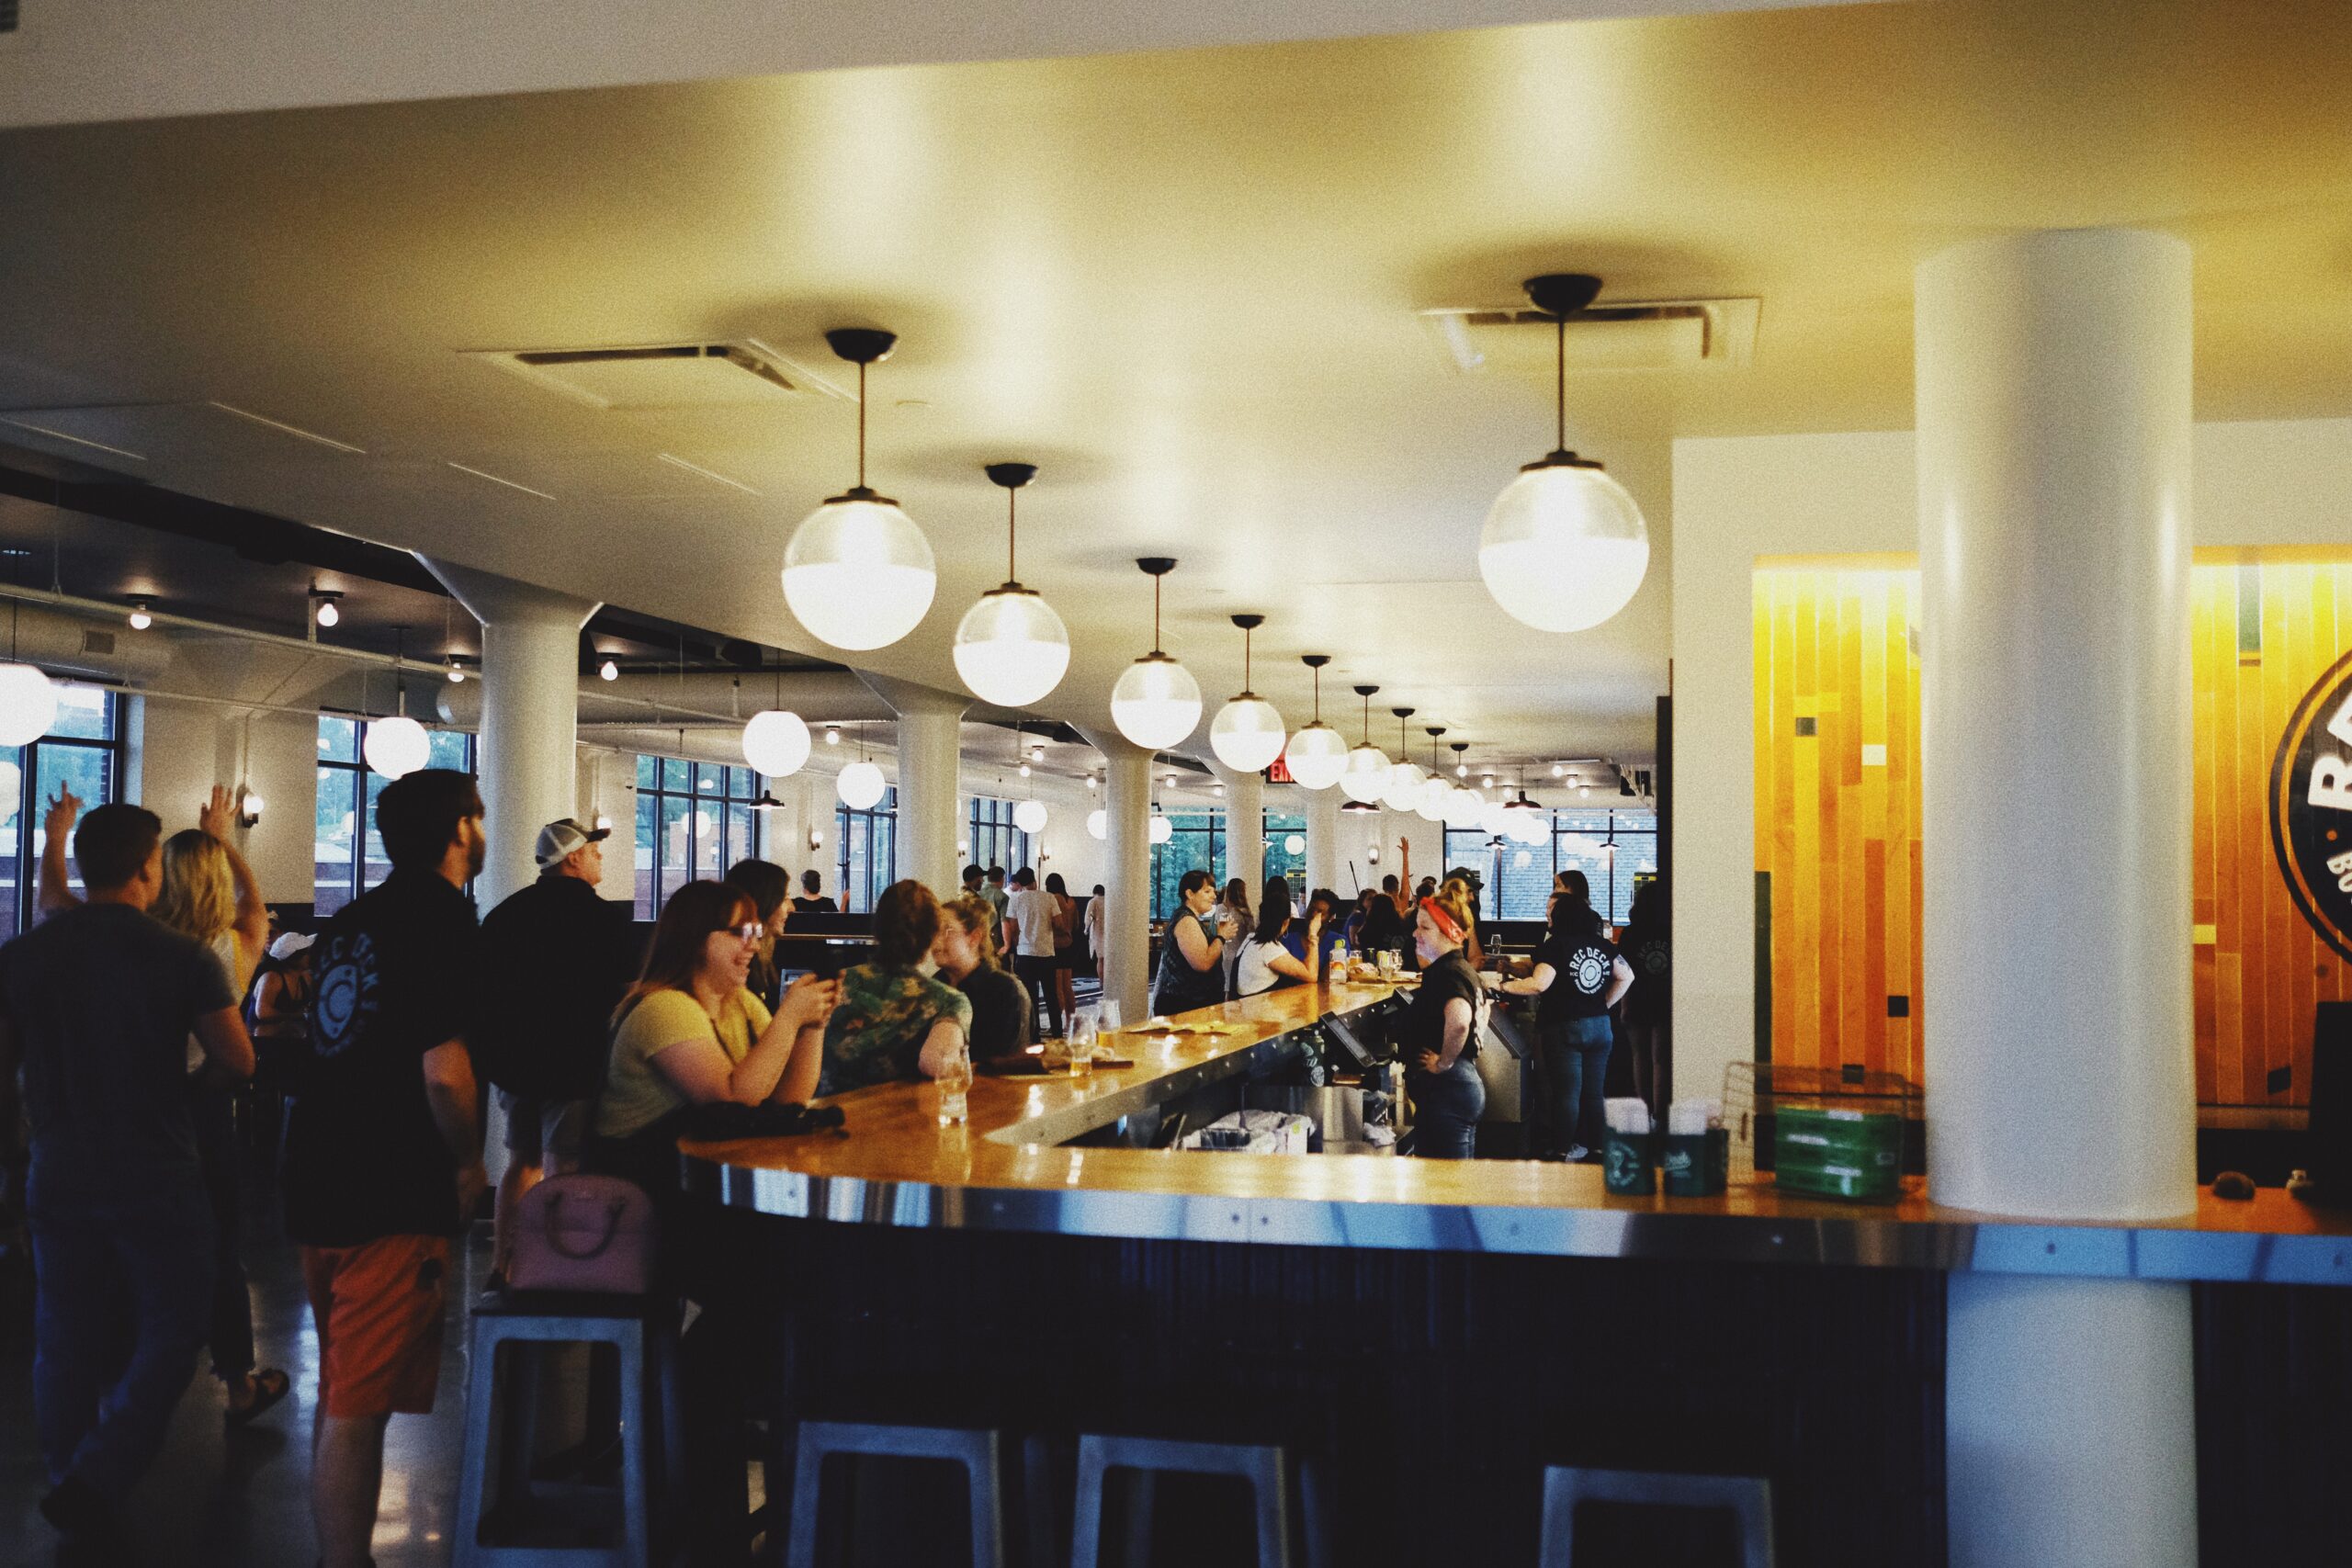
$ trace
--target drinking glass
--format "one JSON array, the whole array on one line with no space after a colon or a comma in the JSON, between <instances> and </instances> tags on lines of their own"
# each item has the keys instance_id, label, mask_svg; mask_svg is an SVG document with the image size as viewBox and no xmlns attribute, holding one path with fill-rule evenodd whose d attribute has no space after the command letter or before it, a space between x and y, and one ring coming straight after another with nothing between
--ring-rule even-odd
<instances>
[{"instance_id":1,"label":"drinking glass","mask_svg":"<svg viewBox=\"0 0 2352 1568\"><path fill-rule=\"evenodd\" d=\"M1121 1027L1121 1010L1117 1000L1105 998L1099 1003L1097 1017L1099 1030L1106 1033L1118 1032Z\"/></svg>"},{"instance_id":2,"label":"drinking glass","mask_svg":"<svg viewBox=\"0 0 2352 1568\"><path fill-rule=\"evenodd\" d=\"M1071 1017L1066 1041L1069 1068L1072 1077L1090 1076L1096 1050L1097 1032L1094 1019L1080 1012Z\"/></svg>"},{"instance_id":3,"label":"drinking glass","mask_svg":"<svg viewBox=\"0 0 2352 1568\"><path fill-rule=\"evenodd\" d=\"M973 1078L973 1066L967 1051L960 1051L944 1067L934 1081L937 1096L937 1121L942 1128L961 1125L967 1122L968 1093Z\"/></svg>"}]
</instances>

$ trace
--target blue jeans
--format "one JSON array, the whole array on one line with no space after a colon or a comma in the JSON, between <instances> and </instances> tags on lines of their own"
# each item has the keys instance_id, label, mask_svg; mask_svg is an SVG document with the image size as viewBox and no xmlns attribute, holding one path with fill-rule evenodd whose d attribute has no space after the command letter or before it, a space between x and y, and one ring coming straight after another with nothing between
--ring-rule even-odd
<instances>
[{"instance_id":1,"label":"blue jeans","mask_svg":"<svg viewBox=\"0 0 2352 1568\"><path fill-rule=\"evenodd\" d=\"M77 1477L112 1501L133 1487L162 1447L172 1414L191 1378L211 1314L214 1228L206 1192L192 1172L158 1177L153 1186L134 1195L35 1200L29 1215L36 1269L34 1394L40 1438L51 1483Z\"/></svg>"},{"instance_id":2,"label":"blue jeans","mask_svg":"<svg viewBox=\"0 0 2352 1568\"><path fill-rule=\"evenodd\" d=\"M1476 1128L1485 1107L1486 1092L1475 1062L1464 1055L1442 1074L1411 1073L1408 1087L1416 1110L1411 1152L1419 1157L1465 1159L1475 1156Z\"/></svg>"},{"instance_id":3,"label":"blue jeans","mask_svg":"<svg viewBox=\"0 0 2352 1568\"><path fill-rule=\"evenodd\" d=\"M1549 1087L1554 1153L1566 1154L1573 1145L1598 1151L1603 1135L1606 1068L1612 1043L1612 1022L1606 1015L1589 1018L1571 1019L1544 1026L1541 1036L1544 1065Z\"/></svg>"}]
</instances>

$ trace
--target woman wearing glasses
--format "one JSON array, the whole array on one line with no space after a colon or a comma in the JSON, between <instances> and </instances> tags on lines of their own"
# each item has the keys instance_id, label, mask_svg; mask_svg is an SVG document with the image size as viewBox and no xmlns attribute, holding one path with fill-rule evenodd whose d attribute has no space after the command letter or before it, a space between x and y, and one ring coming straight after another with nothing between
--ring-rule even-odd
<instances>
[{"instance_id":1,"label":"woman wearing glasses","mask_svg":"<svg viewBox=\"0 0 2352 1568\"><path fill-rule=\"evenodd\" d=\"M806 976L785 990L774 1015L746 984L764 933L748 895L727 884L697 880L676 890L662 911L644 969L616 1014L607 1082L596 1107L595 1139L587 1157L592 1168L627 1176L640 1168L636 1156L650 1151L653 1168L673 1173L654 1185L674 1185L676 1124L689 1107L702 1103L807 1100L820 1071L821 1031L836 1004L837 983Z\"/></svg>"}]
</instances>

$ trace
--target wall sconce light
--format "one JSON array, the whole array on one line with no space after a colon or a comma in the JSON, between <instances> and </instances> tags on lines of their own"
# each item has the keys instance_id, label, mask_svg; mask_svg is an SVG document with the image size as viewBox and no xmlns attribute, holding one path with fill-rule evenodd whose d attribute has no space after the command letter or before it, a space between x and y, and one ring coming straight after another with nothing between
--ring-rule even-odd
<instances>
[{"instance_id":1,"label":"wall sconce light","mask_svg":"<svg viewBox=\"0 0 2352 1568\"><path fill-rule=\"evenodd\" d=\"M250 829L257 825L262 816L266 803L263 796L242 783L237 792L236 804L237 819L242 827Z\"/></svg>"},{"instance_id":2,"label":"wall sconce light","mask_svg":"<svg viewBox=\"0 0 2352 1568\"><path fill-rule=\"evenodd\" d=\"M808 832L808 847L811 852L820 851L823 846L823 835L820 829L812 828Z\"/></svg>"}]
</instances>

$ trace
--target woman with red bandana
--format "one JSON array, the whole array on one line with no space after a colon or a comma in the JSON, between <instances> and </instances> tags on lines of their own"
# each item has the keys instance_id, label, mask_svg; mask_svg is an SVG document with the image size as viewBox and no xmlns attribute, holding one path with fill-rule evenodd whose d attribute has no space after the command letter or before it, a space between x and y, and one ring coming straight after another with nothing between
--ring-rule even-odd
<instances>
[{"instance_id":1,"label":"woman with red bandana","mask_svg":"<svg viewBox=\"0 0 2352 1568\"><path fill-rule=\"evenodd\" d=\"M1451 882L1418 905L1414 927L1416 951L1421 962L1421 980L1397 1033L1398 1053L1408 1066L1407 1089L1416 1111L1409 1152L1424 1157L1467 1158L1474 1156L1476 1129L1486 1100L1475 1057L1490 1002L1463 948L1472 938L1474 917L1464 890Z\"/></svg>"}]
</instances>

